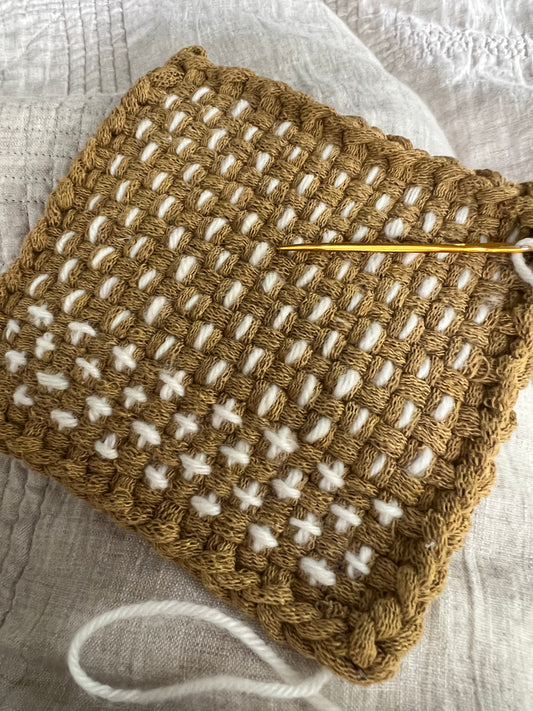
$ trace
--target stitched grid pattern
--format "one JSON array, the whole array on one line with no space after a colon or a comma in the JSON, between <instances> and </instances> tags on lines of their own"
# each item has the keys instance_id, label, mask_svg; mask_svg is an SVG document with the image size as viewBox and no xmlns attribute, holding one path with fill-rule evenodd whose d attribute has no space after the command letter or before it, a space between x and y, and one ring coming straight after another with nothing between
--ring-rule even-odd
<instances>
[{"instance_id":1,"label":"stitched grid pattern","mask_svg":"<svg viewBox=\"0 0 533 711\"><path fill-rule=\"evenodd\" d=\"M424 608L442 586L449 554L461 544L473 507L494 481L494 451L512 428L514 400L531 369L531 296L504 255L279 254L274 247L287 243L378 240L467 241L516 239L533 221L529 187L510 184L494 173L468 171L450 158L432 158L400 138L387 138L360 119L343 117L282 85L244 70L212 66L200 48L188 48L139 81L106 120L49 199L45 215L25 241L20 258L1 281L0 446L145 536L157 550L199 576L208 588L258 619L269 633L355 682L366 683L389 677L420 634Z\"/></svg>"}]
</instances>

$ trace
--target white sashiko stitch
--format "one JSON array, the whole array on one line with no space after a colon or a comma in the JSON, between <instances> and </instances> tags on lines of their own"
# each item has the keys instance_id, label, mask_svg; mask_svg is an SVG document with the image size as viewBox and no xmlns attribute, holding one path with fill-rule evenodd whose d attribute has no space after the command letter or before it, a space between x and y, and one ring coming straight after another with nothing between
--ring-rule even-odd
<instances>
[{"instance_id":1,"label":"white sashiko stitch","mask_svg":"<svg viewBox=\"0 0 533 711\"><path fill-rule=\"evenodd\" d=\"M199 426L195 415L191 413L189 415L179 412L173 415L173 420L176 425L174 436L177 440L183 440L187 435L196 434L199 430Z\"/></svg>"},{"instance_id":2,"label":"white sashiko stitch","mask_svg":"<svg viewBox=\"0 0 533 711\"><path fill-rule=\"evenodd\" d=\"M259 553L269 549L277 547L278 543L269 526L267 525L254 523L249 525L248 529L251 540L251 548L255 553Z\"/></svg>"},{"instance_id":3,"label":"white sashiko stitch","mask_svg":"<svg viewBox=\"0 0 533 711\"><path fill-rule=\"evenodd\" d=\"M150 464L144 468L145 477L150 487L154 489L166 489L169 484L167 476L168 466L160 464L156 465Z\"/></svg>"},{"instance_id":4,"label":"white sashiko stitch","mask_svg":"<svg viewBox=\"0 0 533 711\"><path fill-rule=\"evenodd\" d=\"M260 489L260 484L256 481L252 481L247 488L243 488L235 486L233 488L233 492L236 497L240 499L240 508L244 511L251 507L258 507L262 505L262 499L259 495Z\"/></svg>"},{"instance_id":5,"label":"white sashiko stitch","mask_svg":"<svg viewBox=\"0 0 533 711\"><path fill-rule=\"evenodd\" d=\"M316 585L333 586L336 582L336 575L328 566L327 561L324 559L316 560L313 558L305 556L300 559L300 568L308 578L310 584L314 586Z\"/></svg>"}]
</instances>

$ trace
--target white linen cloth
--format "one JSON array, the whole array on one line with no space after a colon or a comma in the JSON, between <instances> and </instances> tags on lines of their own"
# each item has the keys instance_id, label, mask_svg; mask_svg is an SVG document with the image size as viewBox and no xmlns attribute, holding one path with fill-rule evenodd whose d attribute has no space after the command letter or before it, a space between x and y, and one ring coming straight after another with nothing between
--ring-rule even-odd
<instances>
[{"instance_id":1,"label":"white linen cloth","mask_svg":"<svg viewBox=\"0 0 533 711\"><path fill-rule=\"evenodd\" d=\"M348 114L359 114L387 132L409 136L416 146L441 154L455 153L471 166L499 168L510 178L527 179L532 150L531 107L521 100L531 91L531 19L524 1L505 11L488 3L476 14L461 0L457 26L444 1L327 0L349 22L391 71L423 95L448 133L450 144L427 107L410 89L386 72L369 49L319 0L115 0L25 0L4 0L0 29L0 259L4 269L15 257L25 234L40 215L47 195L106 113L137 78L184 46L203 43L214 62L247 66L264 75L281 79ZM158 557L145 543L64 491L58 483L29 471L23 464L1 457L0 466L0 711L103 710L114 706L82 693L69 678L64 655L77 628L96 614L121 604L151 599L174 598L215 605L235 615L175 565ZM498 480L490 497L479 506L464 550L453 558L447 588L429 610L422 642L407 656L397 677L383 684L363 689L336 678L323 692L344 709L372 711L525 710L532 696L532 575L533 387L521 395L517 410L519 427L498 457ZM160 684L219 671L269 679L269 671L237 642L215 630L187 621L119 626L110 637L97 636L87 648L86 668L101 680L117 685ZM308 707L303 701L277 701L213 693L161 708L203 711L302 711ZM304 673L315 666L289 650L285 657ZM492 43L479 36L489 30L497 39ZM513 55L498 49L507 42Z\"/></svg>"}]
</instances>

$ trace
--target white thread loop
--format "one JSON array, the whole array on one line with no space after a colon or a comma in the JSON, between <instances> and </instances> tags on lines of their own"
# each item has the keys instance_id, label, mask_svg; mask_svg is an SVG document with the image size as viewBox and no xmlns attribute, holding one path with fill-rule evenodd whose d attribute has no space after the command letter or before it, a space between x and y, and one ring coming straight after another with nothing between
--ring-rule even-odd
<instances>
[{"instance_id":1,"label":"white thread loop","mask_svg":"<svg viewBox=\"0 0 533 711\"><path fill-rule=\"evenodd\" d=\"M319 695L320 690L333 676L329 670L322 668L312 675L304 679L292 668L246 624L225 614L219 610L185 601L166 600L162 601L150 601L122 606L95 617L78 630L69 647L67 658L69 670L75 682L87 693L115 702L152 704L213 691L222 691L246 693L261 697L287 699L306 698L314 708L324 711L341 711L338 707L327 699ZM225 674L210 676L151 689L119 689L99 682L89 676L81 666L80 657L82 648L95 632L116 622L138 618L148 618L160 615L167 618L186 617L211 623L228 632L243 643L277 673L283 682L268 682Z\"/></svg>"},{"instance_id":2,"label":"white thread loop","mask_svg":"<svg viewBox=\"0 0 533 711\"><path fill-rule=\"evenodd\" d=\"M533 269L527 264L524 253L517 252L519 253L512 253L511 258L515 269L517 273L525 282L531 286L533 286ZM533 247L533 237L528 238L524 238L518 241L515 246L520 247Z\"/></svg>"}]
</instances>

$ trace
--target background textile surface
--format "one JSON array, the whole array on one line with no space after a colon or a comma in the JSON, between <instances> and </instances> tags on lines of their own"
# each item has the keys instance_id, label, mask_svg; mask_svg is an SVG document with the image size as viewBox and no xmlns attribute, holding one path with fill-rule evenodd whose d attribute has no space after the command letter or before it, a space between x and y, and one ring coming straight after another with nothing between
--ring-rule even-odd
<instances>
[{"instance_id":1,"label":"background textile surface","mask_svg":"<svg viewBox=\"0 0 533 711\"><path fill-rule=\"evenodd\" d=\"M403 135L435 154L454 154L470 167L490 167L515 180L531 179L533 22L525 0L498 4L461 0L452 5L444 0L326 0L335 15L320 0L158 0L78 0L74 2L55 0L4 0L0 23L0 260L3 270L14 259L24 236L40 214L47 195L107 112L134 80L184 46L203 43L214 62L247 66L264 75L283 80L346 113L359 114L387 132ZM224 607L176 566L159 558L149 546L70 495L57 484L4 457L0 461L0 711L79 709L93 711L114 707L83 694L70 679L64 659L69 642L78 627L97 613L123 603L170 597ZM343 708L372 710L525 709L533 693L532 554L533 392L531 384L521 395L517 409L519 426L498 457L498 479L490 497L478 507L465 549L453 558L446 590L430 608L422 641L407 657L396 679L364 690L335 679L325 693ZM218 671L269 679L271 673L237 642L208 627L185 621L117 626L112 635L97 636L87 648L86 667L102 680L117 684L144 679L156 684ZM265 700L211 693L190 701L198 711L221 710L294 711L307 708L304 702ZM297 655L286 652L286 659L304 672L315 667ZM183 704L166 704L164 708L188 708ZM425 105L406 85L419 92Z\"/></svg>"}]
</instances>

